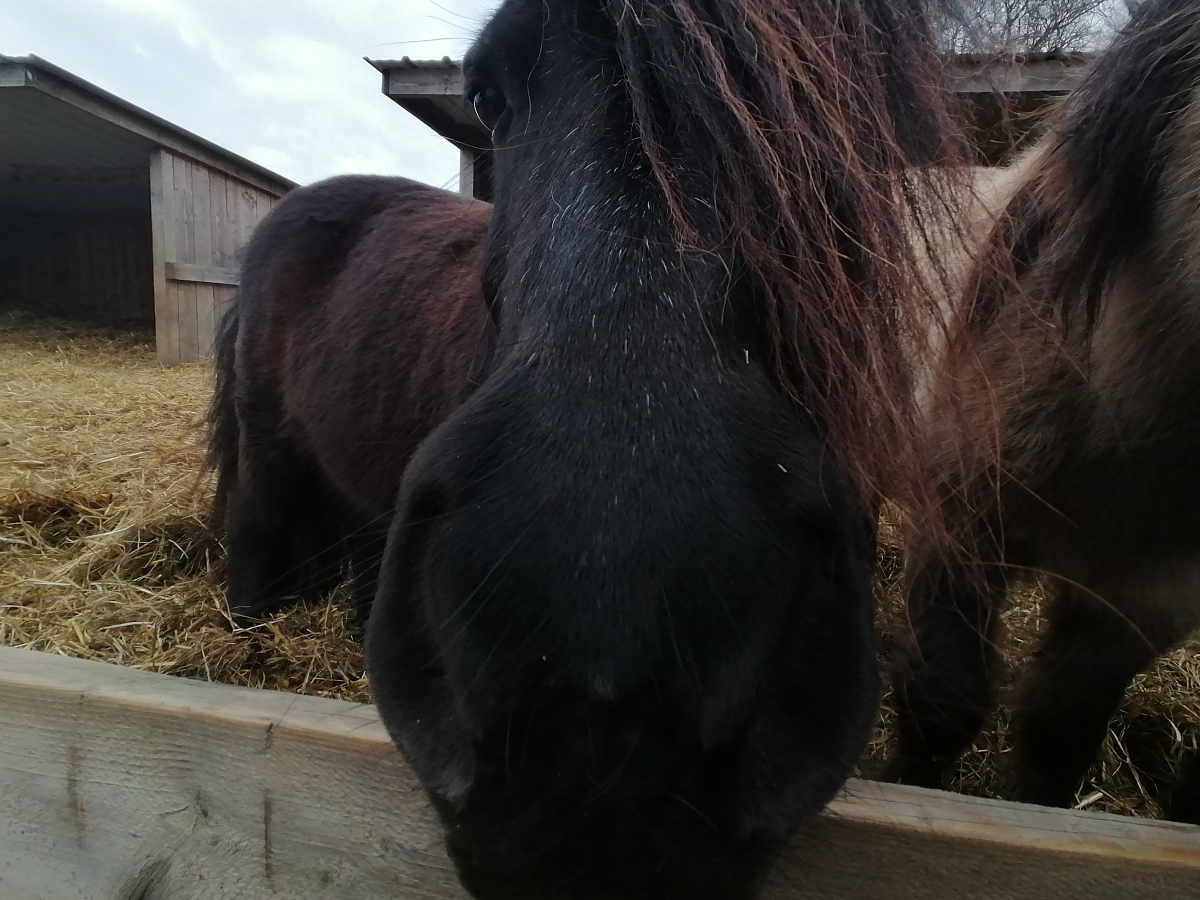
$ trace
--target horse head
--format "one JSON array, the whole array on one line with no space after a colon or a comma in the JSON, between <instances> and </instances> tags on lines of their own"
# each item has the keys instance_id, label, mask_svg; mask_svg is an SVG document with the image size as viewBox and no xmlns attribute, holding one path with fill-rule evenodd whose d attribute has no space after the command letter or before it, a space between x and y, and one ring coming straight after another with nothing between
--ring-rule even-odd
<instances>
[{"instance_id":1,"label":"horse head","mask_svg":"<svg viewBox=\"0 0 1200 900\"><path fill-rule=\"evenodd\" d=\"M506 0L464 62L467 97L494 134L496 194L482 274L492 333L478 388L417 450L404 476L368 637L369 676L386 724L433 798L464 884L480 898L736 898L753 896L776 849L839 790L867 742L879 699L872 622L873 496L909 462L913 429L901 321L921 279L909 252L896 178L916 159L939 152L920 18L906 2L845 4L820 0Z\"/></svg>"}]
</instances>

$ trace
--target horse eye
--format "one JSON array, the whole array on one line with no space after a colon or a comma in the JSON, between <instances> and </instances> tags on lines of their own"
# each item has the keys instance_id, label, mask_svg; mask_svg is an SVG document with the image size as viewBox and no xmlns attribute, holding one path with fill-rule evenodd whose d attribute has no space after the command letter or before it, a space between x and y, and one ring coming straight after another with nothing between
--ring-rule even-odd
<instances>
[{"instance_id":1,"label":"horse eye","mask_svg":"<svg viewBox=\"0 0 1200 900\"><path fill-rule=\"evenodd\" d=\"M507 106L506 100L498 90L490 87L476 91L470 98L476 114L482 123L490 130L494 130L497 123Z\"/></svg>"}]
</instances>

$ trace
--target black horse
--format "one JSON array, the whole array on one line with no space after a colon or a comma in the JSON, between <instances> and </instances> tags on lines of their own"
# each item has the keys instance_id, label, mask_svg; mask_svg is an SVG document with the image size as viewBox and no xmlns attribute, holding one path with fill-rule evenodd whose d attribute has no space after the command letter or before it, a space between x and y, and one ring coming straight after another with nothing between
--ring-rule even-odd
<instances>
[{"instance_id":1,"label":"black horse","mask_svg":"<svg viewBox=\"0 0 1200 900\"><path fill-rule=\"evenodd\" d=\"M778 846L837 792L865 745L878 702L871 587L875 495L912 489L922 469L904 325L926 314L927 294L908 239L922 168L951 154L935 59L913 0L507 0L464 63L468 97L495 132L496 200L481 252L485 208L404 181L350 178L294 192L265 221L249 247L241 293L220 341L213 444L229 558L231 607L251 613L329 580L347 555L364 597L374 592L367 642L369 679L385 723L436 804L462 881L485 898L750 898Z\"/></svg>"}]
</instances>

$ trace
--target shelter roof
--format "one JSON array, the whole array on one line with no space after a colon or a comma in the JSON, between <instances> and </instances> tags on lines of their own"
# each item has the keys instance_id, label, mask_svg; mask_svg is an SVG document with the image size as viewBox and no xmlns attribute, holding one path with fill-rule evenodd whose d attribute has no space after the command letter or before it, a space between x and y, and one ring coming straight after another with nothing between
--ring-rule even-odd
<instances>
[{"instance_id":1,"label":"shelter roof","mask_svg":"<svg viewBox=\"0 0 1200 900\"><path fill-rule=\"evenodd\" d=\"M458 147L485 149L490 146L490 135L471 109L463 104L463 77L461 63L446 56L439 60L414 60L406 56L397 60L366 60L383 74L383 93ZM960 55L950 58L950 68L955 90L962 95L1017 95L1018 107L1024 108L1066 93L1071 89L1091 57L1085 54L1041 53L1017 55Z\"/></svg>"},{"instance_id":2,"label":"shelter roof","mask_svg":"<svg viewBox=\"0 0 1200 900\"><path fill-rule=\"evenodd\" d=\"M157 146L197 161L278 196L295 187L296 183L136 106L36 56L14 57L0 55L0 197L8 207L23 205L24 195L37 193L39 209L54 205L57 199L87 206L85 195L92 194L99 205L110 208L135 194L130 187L149 188L148 159Z\"/></svg>"}]
</instances>

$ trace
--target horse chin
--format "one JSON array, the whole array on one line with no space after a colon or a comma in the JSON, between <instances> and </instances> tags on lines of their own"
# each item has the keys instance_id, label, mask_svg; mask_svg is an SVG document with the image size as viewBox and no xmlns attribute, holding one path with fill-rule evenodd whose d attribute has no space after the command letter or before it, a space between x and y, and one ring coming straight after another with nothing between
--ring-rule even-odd
<instances>
[{"instance_id":1,"label":"horse chin","mask_svg":"<svg viewBox=\"0 0 1200 900\"><path fill-rule=\"evenodd\" d=\"M857 754L803 766L804 772L790 784L778 784L777 797L764 789L759 777L747 777L735 766L745 747L726 747L676 759L674 767L640 770L637 754L625 764L635 770L611 786L596 783L590 792L554 793L564 772L540 765L523 775L504 771L504 761L495 757L481 765L471 789L457 803L435 802L446 832L448 849L464 886L479 900L624 900L749 900L759 894L767 872L789 838L818 814L844 781ZM685 796L660 786L648 790L644 778L661 782L677 779L689 768L692 779L702 781L720 768L723 777L713 778L714 801L705 806L702 793ZM741 784L744 793L724 795L722 790L746 781L759 781L755 786ZM672 747L648 754L654 758L679 748ZM866 739L865 731L847 745Z\"/></svg>"},{"instance_id":2,"label":"horse chin","mask_svg":"<svg viewBox=\"0 0 1200 900\"><path fill-rule=\"evenodd\" d=\"M585 678L570 682L567 671L547 671L539 684L498 684L483 702L445 673L456 667L428 637L428 625L408 616L432 603L419 587L403 597L388 592L396 583L384 580L385 600L372 618L368 649L371 681L385 724L422 781L443 825L449 851L463 884L478 900L748 900L758 894L764 876L784 843L818 814L841 787L866 744L878 705L878 683L865 596L844 596L845 615L832 632L813 627L802 611L793 613L757 680L760 687L740 714L725 714L720 732L704 727L705 705L683 691L632 690L621 679L598 692ZM429 581L423 574L406 583Z\"/></svg>"}]
</instances>

